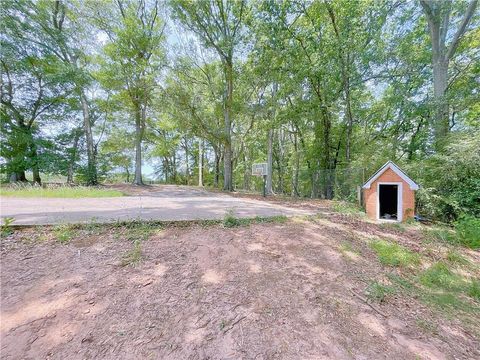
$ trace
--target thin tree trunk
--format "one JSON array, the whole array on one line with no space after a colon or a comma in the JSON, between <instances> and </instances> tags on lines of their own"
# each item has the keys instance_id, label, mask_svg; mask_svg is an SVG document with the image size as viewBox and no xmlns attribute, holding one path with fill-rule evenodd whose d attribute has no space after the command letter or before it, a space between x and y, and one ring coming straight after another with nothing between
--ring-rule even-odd
<instances>
[{"instance_id":1,"label":"thin tree trunk","mask_svg":"<svg viewBox=\"0 0 480 360\"><path fill-rule=\"evenodd\" d=\"M204 186L203 181L203 139L201 139L199 140L199 144L198 167L198 186L202 187Z\"/></svg>"},{"instance_id":2,"label":"thin tree trunk","mask_svg":"<svg viewBox=\"0 0 480 360\"><path fill-rule=\"evenodd\" d=\"M71 150L72 152L70 158L67 174L67 183L72 185L73 181L73 176L77 154L78 144L80 135L80 131L76 130L78 131L75 132L73 145Z\"/></svg>"},{"instance_id":3,"label":"thin tree trunk","mask_svg":"<svg viewBox=\"0 0 480 360\"><path fill-rule=\"evenodd\" d=\"M268 138L267 159L267 167L266 188L266 194L268 195L272 194L272 190L273 160L273 141L274 133L273 129L269 129L268 134Z\"/></svg>"},{"instance_id":4,"label":"thin tree trunk","mask_svg":"<svg viewBox=\"0 0 480 360\"><path fill-rule=\"evenodd\" d=\"M144 112L141 107L141 105L137 105L135 116L135 167L134 184L139 185L143 185L142 172L142 143L144 128L143 122Z\"/></svg>"},{"instance_id":5,"label":"thin tree trunk","mask_svg":"<svg viewBox=\"0 0 480 360\"><path fill-rule=\"evenodd\" d=\"M186 164L186 185L189 185L190 179L190 174L189 161L188 144L188 140L185 136L184 141L185 158Z\"/></svg>"},{"instance_id":6,"label":"thin tree trunk","mask_svg":"<svg viewBox=\"0 0 480 360\"><path fill-rule=\"evenodd\" d=\"M96 164L96 156L91 126L89 108L88 102L83 90L80 90L80 97L84 121L83 124L86 141L87 149L87 185L96 185L98 184Z\"/></svg>"},{"instance_id":7,"label":"thin tree trunk","mask_svg":"<svg viewBox=\"0 0 480 360\"><path fill-rule=\"evenodd\" d=\"M233 67L231 58L224 61L225 70L226 88L224 111L224 135L225 139L224 144L224 190L229 191L233 191L232 170L232 146L231 131L232 121L231 114L233 99Z\"/></svg>"},{"instance_id":8,"label":"thin tree trunk","mask_svg":"<svg viewBox=\"0 0 480 360\"><path fill-rule=\"evenodd\" d=\"M219 185L220 169L220 148L218 147L214 147L215 157L215 168L214 185L217 189Z\"/></svg>"},{"instance_id":9,"label":"thin tree trunk","mask_svg":"<svg viewBox=\"0 0 480 360\"><path fill-rule=\"evenodd\" d=\"M300 160L298 148L298 143L297 134L295 131L294 136L294 150L295 154L294 171L292 191L292 195L299 196L298 186L299 174L299 166Z\"/></svg>"}]
</instances>

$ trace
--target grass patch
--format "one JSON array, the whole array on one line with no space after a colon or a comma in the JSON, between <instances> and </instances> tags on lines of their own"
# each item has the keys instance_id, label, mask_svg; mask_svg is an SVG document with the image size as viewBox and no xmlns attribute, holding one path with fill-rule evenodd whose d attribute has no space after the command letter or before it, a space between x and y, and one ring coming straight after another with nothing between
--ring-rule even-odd
<instances>
[{"instance_id":1,"label":"grass patch","mask_svg":"<svg viewBox=\"0 0 480 360\"><path fill-rule=\"evenodd\" d=\"M469 265L470 263L468 259L467 259L456 251L449 251L446 256L446 260L450 263L460 265Z\"/></svg>"},{"instance_id":2,"label":"grass patch","mask_svg":"<svg viewBox=\"0 0 480 360\"><path fill-rule=\"evenodd\" d=\"M389 295L392 295L396 293L396 289L394 287L385 285L376 281L372 281L368 286L366 290L365 291L366 296L371 300L378 302L384 302Z\"/></svg>"},{"instance_id":3,"label":"grass patch","mask_svg":"<svg viewBox=\"0 0 480 360\"><path fill-rule=\"evenodd\" d=\"M332 204L332 209L336 212L343 214L365 216L363 209L352 203L341 201L337 201Z\"/></svg>"},{"instance_id":4,"label":"grass patch","mask_svg":"<svg viewBox=\"0 0 480 360\"><path fill-rule=\"evenodd\" d=\"M68 224L60 224L62 225L57 225L53 227L53 233L54 235L56 240L61 243L64 244L68 243L75 235L75 231L73 226Z\"/></svg>"},{"instance_id":5,"label":"grass patch","mask_svg":"<svg viewBox=\"0 0 480 360\"><path fill-rule=\"evenodd\" d=\"M392 230L401 232L405 232L406 231L406 227L402 224L400 223L394 222L392 223L382 223L378 226L380 226L380 228L387 230Z\"/></svg>"},{"instance_id":6,"label":"grass patch","mask_svg":"<svg viewBox=\"0 0 480 360\"><path fill-rule=\"evenodd\" d=\"M126 252L122 257L121 265L123 266L132 265L134 266L140 262L142 257L141 242L142 241L136 240L133 242L133 246L132 249Z\"/></svg>"},{"instance_id":7,"label":"grass patch","mask_svg":"<svg viewBox=\"0 0 480 360\"><path fill-rule=\"evenodd\" d=\"M24 186L20 187L0 187L0 196L17 197L21 197L60 198L86 198L109 197L117 197L124 196L122 192L115 190L92 187L79 186L73 187L63 186L51 188L44 188L36 186Z\"/></svg>"},{"instance_id":8,"label":"grass patch","mask_svg":"<svg viewBox=\"0 0 480 360\"><path fill-rule=\"evenodd\" d=\"M282 215L274 216L269 216L265 217L261 216L257 216L254 218L238 218L234 216L233 212L229 211L225 216L222 223L225 228L230 228L242 226L246 226L251 224L272 223L285 223L288 219L287 217Z\"/></svg>"},{"instance_id":9,"label":"grass patch","mask_svg":"<svg viewBox=\"0 0 480 360\"><path fill-rule=\"evenodd\" d=\"M480 280L478 279L473 279L469 286L467 290L467 294L472 298L477 301L480 302Z\"/></svg>"},{"instance_id":10,"label":"grass patch","mask_svg":"<svg viewBox=\"0 0 480 360\"><path fill-rule=\"evenodd\" d=\"M125 236L126 240L133 241L139 241L148 240L152 236L154 232L163 229L163 226L153 223L132 222L125 225Z\"/></svg>"},{"instance_id":11,"label":"grass patch","mask_svg":"<svg viewBox=\"0 0 480 360\"><path fill-rule=\"evenodd\" d=\"M443 262L437 262L421 273L419 277L420 283L425 286L431 288L435 288L443 290L460 290L465 287L465 282L461 276L452 272L449 268L448 265Z\"/></svg>"},{"instance_id":12,"label":"grass patch","mask_svg":"<svg viewBox=\"0 0 480 360\"><path fill-rule=\"evenodd\" d=\"M375 251L379 259L382 264L390 266L407 267L418 265L420 262L420 257L419 255L408 250L402 246L398 244L389 242L384 240L378 240L380 241L375 241L370 244L371 248Z\"/></svg>"}]
</instances>

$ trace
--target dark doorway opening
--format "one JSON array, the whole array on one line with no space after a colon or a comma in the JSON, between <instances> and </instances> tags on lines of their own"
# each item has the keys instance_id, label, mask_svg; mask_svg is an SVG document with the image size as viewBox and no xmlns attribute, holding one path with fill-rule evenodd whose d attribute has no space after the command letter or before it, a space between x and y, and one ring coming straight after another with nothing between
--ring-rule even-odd
<instances>
[{"instance_id":1,"label":"dark doorway opening","mask_svg":"<svg viewBox=\"0 0 480 360\"><path fill-rule=\"evenodd\" d=\"M379 184L379 207L380 205L379 218L381 219L394 220L398 220L397 208L398 210L398 185Z\"/></svg>"}]
</instances>

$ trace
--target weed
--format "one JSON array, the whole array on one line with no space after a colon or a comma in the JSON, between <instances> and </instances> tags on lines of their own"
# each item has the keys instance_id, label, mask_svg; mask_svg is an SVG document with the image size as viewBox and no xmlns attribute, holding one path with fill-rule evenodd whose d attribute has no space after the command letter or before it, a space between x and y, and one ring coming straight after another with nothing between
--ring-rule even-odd
<instances>
[{"instance_id":1,"label":"weed","mask_svg":"<svg viewBox=\"0 0 480 360\"><path fill-rule=\"evenodd\" d=\"M132 222L125 226L126 231L125 238L130 241L139 241L148 240L153 233L157 230L163 228L157 224L151 223Z\"/></svg>"},{"instance_id":2,"label":"weed","mask_svg":"<svg viewBox=\"0 0 480 360\"><path fill-rule=\"evenodd\" d=\"M12 226L11 228L11 224L16 220L12 217L7 217L3 219L3 224L0 225L0 233L2 237L4 237L10 235L14 232Z\"/></svg>"},{"instance_id":3,"label":"weed","mask_svg":"<svg viewBox=\"0 0 480 360\"><path fill-rule=\"evenodd\" d=\"M121 264L124 266L131 265L135 265L140 262L142 255L141 247L141 243L138 239L133 242L133 246L132 249L128 251L123 255Z\"/></svg>"},{"instance_id":4,"label":"weed","mask_svg":"<svg viewBox=\"0 0 480 360\"><path fill-rule=\"evenodd\" d=\"M267 216L269 217L261 216L256 216L254 220L256 224L257 223L285 223L288 219L286 216L282 215L278 215L274 216Z\"/></svg>"},{"instance_id":5,"label":"weed","mask_svg":"<svg viewBox=\"0 0 480 360\"><path fill-rule=\"evenodd\" d=\"M458 241L453 230L443 227L436 227L438 228L429 229L425 229L424 232L425 240L428 242L438 242L452 244L454 245L458 245Z\"/></svg>"},{"instance_id":6,"label":"weed","mask_svg":"<svg viewBox=\"0 0 480 360\"><path fill-rule=\"evenodd\" d=\"M420 283L430 288L435 288L443 290L460 290L465 287L465 281L461 276L456 274L452 272L444 262L437 262L421 273L419 277Z\"/></svg>"},{"instance_id":7,"label":"weed","mask_svg":"<svg viewBox=\"0 0 480 360\"><path fill-rule=\"evenodd\" d=\"M229 211L225 216L223 221L223 225L225 228L229 228L236 227L242 225L242 223L240 219L234 216L232 211Z\"/></svg>"},{"instance_id":8,"label":"weed","mask_svg":"<svg viewBox=\"0 0 480 360\"><path fill-rule=\"evenodd\" d=\"M396 292L395 288L380 283L376 281L372 281L369 285L365 291L365 293L369 299L375 301L380 302L384 302L387 296L394 294Z\"/></svg>"},{"instance_id":9,"label":"weed","mask_svg":"<svg viewBox=\"0 0 480 360\"><path fill-rule=\"evenodd\" d=\"M474 299L475 300L480 302L480 280L478 279L473 279L468 288L468 292L467 290L468 295Z\"/></svg>"},{"instance_id":10,"label":"weed","mask_svg":"<svg viewBox=\"0 0 480 360\"><path fill-rule=\"evenodd\" d=\"M446 260L449 262L453 264L463 265L467 265L471 263L463 256L457 252L455 251L450 251L447 253Z\"/></svg>"},{"instance_id":11,"label":"weed","mask_svg":"<svg viewBox=\"0 0 480 360\"><path fill-rule=\"evenodd\" d=\"M376 253L379 258L380 262L385 265L394 266L407 267L417 265L420 263L420 256L406 249L399 244L393 243L383 240L371 242L371 247Z\"/></svg>"},{"instance_id":12,"label":"weed","mask_svg":"<svg viewBox=\"0 0 480 360\"><path fill-rule=\"evenodd\" d=\"M55 237L57 241L63 244L67 243L73 238L75 234L73 226L68 224L60 224L62 225L57 225L53 228L53 232Z\"/></svg>"},{"instance_id":13,"label":"weed","mask_svg":"<svg viewBox=\"0 0 480 360\"><path fill-rule=\"evenodd\" d=\"M405 226L403 224L394 222L392 223L384 223L380 224L380 228L387 230L393 230L401 232L405 232L406 230Z\"/></svg>"}]
</instances>

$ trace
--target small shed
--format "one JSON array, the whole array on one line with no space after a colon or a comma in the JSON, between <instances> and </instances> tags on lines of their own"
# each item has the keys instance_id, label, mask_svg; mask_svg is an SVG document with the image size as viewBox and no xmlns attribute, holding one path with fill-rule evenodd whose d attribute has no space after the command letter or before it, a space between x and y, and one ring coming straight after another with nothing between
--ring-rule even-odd
<instances>
[{"instance_id":1,"label":"small shed","mask_svg":"<svg viewBox=\"0 0 480 360\"><path fill-rule=\"evenodd\" d=\"M389 161L379 169L363 186L364 201L366 212L368 217L375 220L387 220L401 222L413 217L415 206L415 192L420 187L396 165L391 161Z\"/></svg>"}]
</instances>

